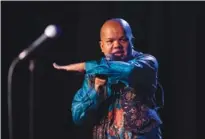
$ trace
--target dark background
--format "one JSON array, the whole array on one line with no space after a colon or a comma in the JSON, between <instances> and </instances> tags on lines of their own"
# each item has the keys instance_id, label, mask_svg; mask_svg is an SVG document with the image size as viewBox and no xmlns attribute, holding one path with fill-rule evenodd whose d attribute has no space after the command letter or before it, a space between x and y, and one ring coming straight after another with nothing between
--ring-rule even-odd
<instances>
[{"instance_id":1,"label":"dark background","mask_svg":"<svg viewBox=\"0 0 205 139\"><path fill-rule=\"evenodd\" d=\"M104 21L110 18L117 17L123 18L129 22L132 28L135 39L134 43L137 50L154 55L158 59L159 65L159 77L165 92L165 108L159 112L164 123L162 127L163 135L164 139L196 139L196 113L195 109L196 105L196 47L199 23L203 20L204 13L201 8L205 8L203 2L53 2L49 2L1 2L1 13L2 21L1 25L2 35L2 67L2 110L2 139L8 139L7 77L9 67L12 61L21 51L27 47L42 34L46 26L50 24L58 24L61 28L62 32L59 37L44 43L39 47L26 59L18 63L15 68L12 79L13 127L14 139L29 139L29 88L31 77L31 73L28 69L30 59L35 60L35 68L33 73L34 111L33 109L34 127L34 139L56 138L60 139L75 138L87 139L83 133L84 129L75 126L72 121L70 110L72 98L79 87L80 88L83 76L78 74L53 69L52 63L67 64L95 59L99 58L102 55L98 44L100 28Z\"/></svg>"}]
</instances>

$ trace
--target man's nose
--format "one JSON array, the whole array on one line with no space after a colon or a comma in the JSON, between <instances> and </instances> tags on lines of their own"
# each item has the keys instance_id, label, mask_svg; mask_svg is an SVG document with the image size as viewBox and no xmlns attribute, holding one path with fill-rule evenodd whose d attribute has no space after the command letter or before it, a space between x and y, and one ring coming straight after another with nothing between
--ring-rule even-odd
<instances>
[{"instance_id":1,"label":"man's nose","mask_svg":"<svg viewBox=\"0 0 205 139\"><path fill-rule=\"evenodd\" d=\"M115 48L122 47L119 41L120 40L115 40L114 43L114 48L117 47Z\"/></svg>"}]
</instances>

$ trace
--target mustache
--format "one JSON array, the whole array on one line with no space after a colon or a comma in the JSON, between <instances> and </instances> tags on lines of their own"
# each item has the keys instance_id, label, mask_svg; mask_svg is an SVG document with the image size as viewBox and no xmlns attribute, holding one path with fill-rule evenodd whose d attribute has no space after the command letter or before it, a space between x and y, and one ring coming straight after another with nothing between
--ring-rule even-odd
<instances>
[{"instance_id":1,"label":"mustache","mask_svg":"<svg viewBox=\"0 0 205 139\"><path fill-rule=\"evenodd\" d=\"M120 53L118 52L122 53L124 52L124 51L122 47L117 47L113 49L112 52L113 53Z\"/></svg>"}]
</instances>

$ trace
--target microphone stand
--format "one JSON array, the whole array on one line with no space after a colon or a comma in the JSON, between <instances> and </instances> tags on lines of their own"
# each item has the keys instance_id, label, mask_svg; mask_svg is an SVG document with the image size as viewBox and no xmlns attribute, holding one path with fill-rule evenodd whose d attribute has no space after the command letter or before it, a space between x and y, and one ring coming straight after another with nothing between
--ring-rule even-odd
<instances>
[{"instance_id":1,"label":"microphone stand","mask_svg":"<svg viewBox=\"0 0 205 139\"><path fill-rule=\"evenodd\" d=\"M8 75L8 91L7 98L8 103L8 123L9 139L13 139L13 131L12 114L12 77L13 71L16 65L19 61L24 59L25 58L35 49L41 44L49 38L53 38L56 36L57 36L59 30L58 30L57 26L53 25L48 25L50 26L47 26L43 34L36 40L27 48L18 55L18 57L13 60L9 68ZM31 72L30 89L29 105L30 109L29 118L29 134L31 139L32 139L33 133L33 116L32 118L33 112L33 79L34 61L32 60L31 59L29 69Z\"/></svg>"},{"instance_id":2,"label":"microphone stand","mask_svg":"<svg viewBox=\"0 0 205 139\"><path fill-rule=\"evenodd\" d=\"M34 130L33 125L33 114L34 112L33 110L34 106L33 108L34 104L33 106L34 102L34 92L33 94L34 90L34 84L33 86L34 82L34 74L33 72L35 67L35 63L34 60L30 60L29 67L30 74L30 78L29 91L30 91L29 94L29 139L33 139L33 134L34 136L33 132L33 128Z\"/></svg>"},{"instance_id":3,"label":"microphone stand","mask_svg":"<svg viewBox=\"0 0 205 139\"><path fill-rule=\"evenodd\" d=\"M12 62L9 68L8 77L8 95L7 93L8 97L7 95L8 99L7 97L8 101L7 99L8 107L8 125L9 135L9 139L13 139L13 127L12 123L13 125L12 120L12 77L13 71L16 65L19 61L20 60L19 58L15 58Z\"/></svg>"},{"instance_id":4,"label":"microphone stand","mask_svg":"<svg viewBox=\"0 0 205 139\"><path fill-rule=\"evenodd\" d=\"M13 139L13 129L12 106L12 77L13 71L16 65L19 61L21 59L17 58L13 60L11 65L9 69L8 78L8 97L7 95L8 103L8 125L9 135L9 139ZM33 88L34 90L33 85L34 82L33 81L34 78L33 73L35 65L34 60L30 60L29 67L30 74L30 78L29 91L30 91L29 96L29 139L33 139Z\"/></svg>"}]
</instances>

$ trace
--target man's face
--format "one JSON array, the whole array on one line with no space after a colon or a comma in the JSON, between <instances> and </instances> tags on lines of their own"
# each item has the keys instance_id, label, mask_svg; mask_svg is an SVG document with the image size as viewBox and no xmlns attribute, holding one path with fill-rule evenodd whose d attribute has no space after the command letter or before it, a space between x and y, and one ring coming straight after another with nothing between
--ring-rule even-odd
<instances>
[{"instance_id":1,"label":"man's face","mask_svg":"<svg viewBox=\"0 0 205 139\"><path fill-rule=\"evenodd\" d=\"M110 23L109 23L102 28L101 34L101 38L100 45L101 49L105 56L110 55L116 58L117 59L122 60L130 56L131 52L131 45L130 41L126 35L124 30L122 26L118 23L116 22L112 22Z\"/></svg>"}]
</instances>

